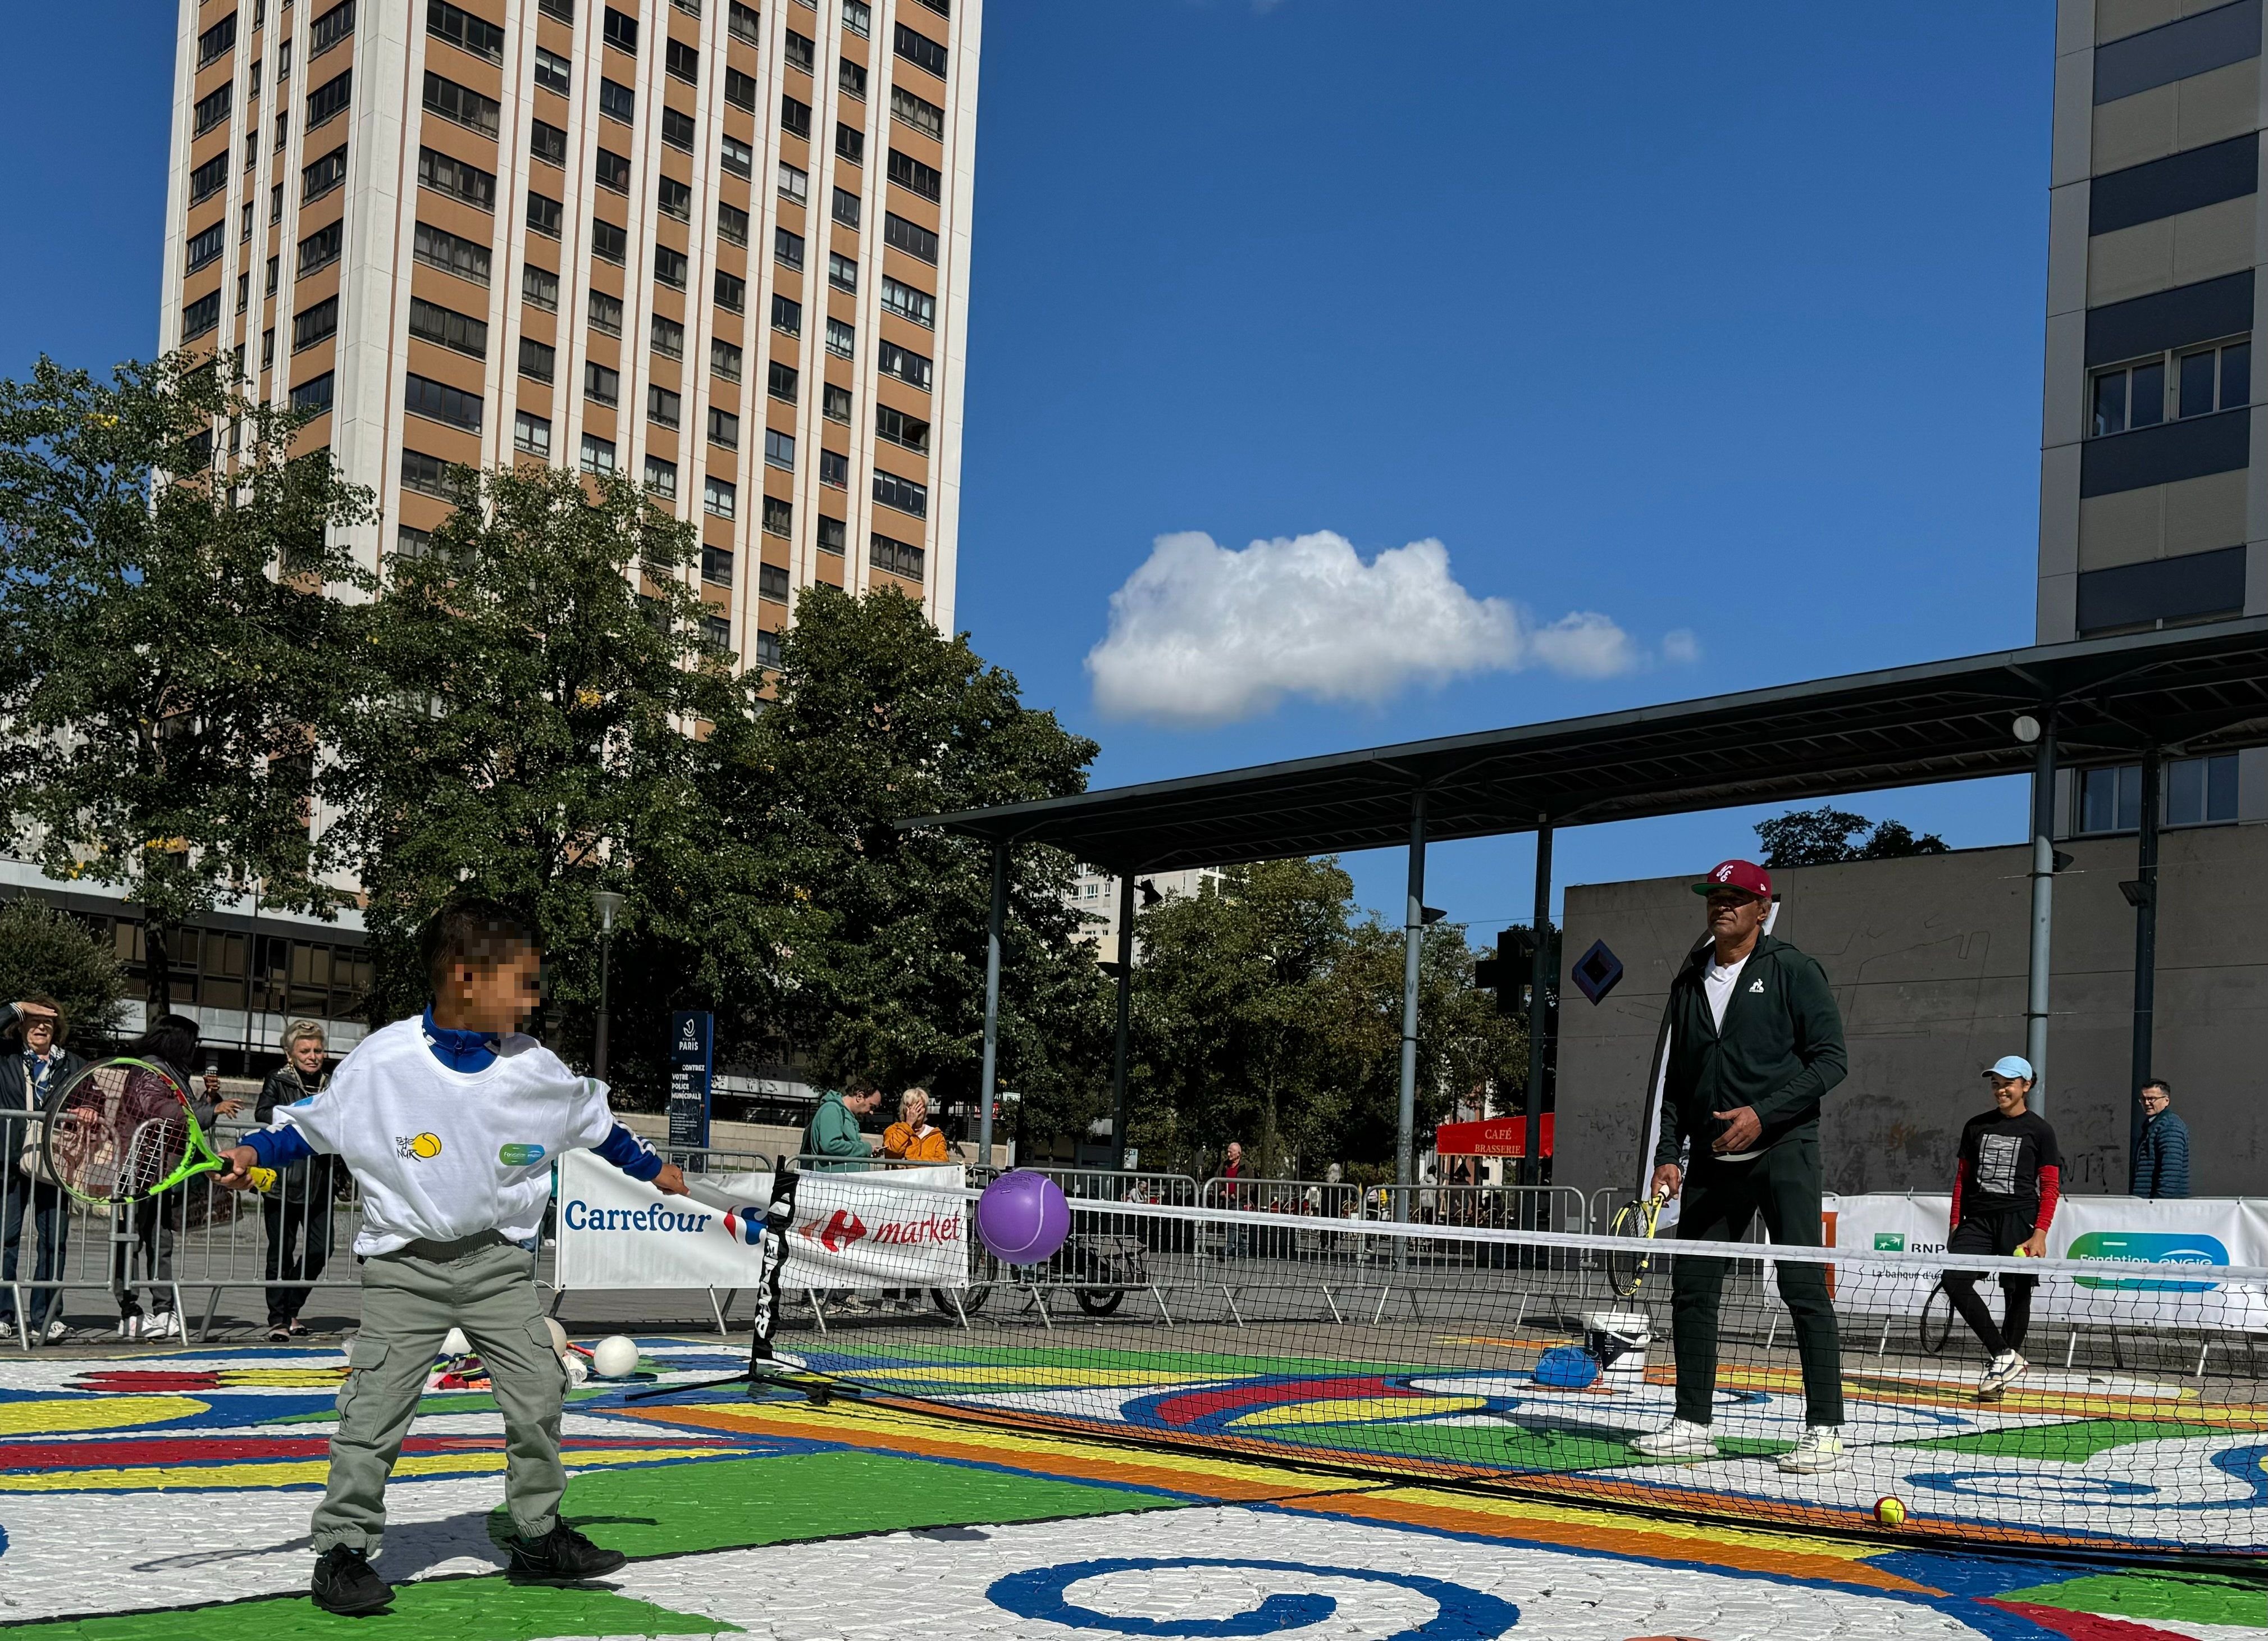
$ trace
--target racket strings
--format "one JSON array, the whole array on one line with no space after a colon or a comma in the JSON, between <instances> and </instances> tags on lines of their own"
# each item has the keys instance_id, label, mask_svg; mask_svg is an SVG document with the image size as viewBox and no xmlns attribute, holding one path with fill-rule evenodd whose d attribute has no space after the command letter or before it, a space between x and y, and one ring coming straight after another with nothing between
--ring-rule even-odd
<instances>
[{"instance_id":1,"label":"racket strings","mask_svg":"<svg viewBox=\"0 0 2268 1641\"><path fill-rule=\"evenodd\" d=\"M43 1149L55 1180L75 1196L94 1201L132 1198L150 1193L180 1162L189 1145L186 1101L175 1080L154 1066L112 1061L88 1068L62 1091L50 1109Z\"/></svg>"}]
</instances>

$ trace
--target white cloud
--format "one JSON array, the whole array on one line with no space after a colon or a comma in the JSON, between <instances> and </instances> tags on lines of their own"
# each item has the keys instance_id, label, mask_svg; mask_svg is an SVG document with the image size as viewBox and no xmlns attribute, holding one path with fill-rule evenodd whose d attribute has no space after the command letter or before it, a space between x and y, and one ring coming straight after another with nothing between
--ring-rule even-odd
<instances>
[{"instance_id":1,"label":"white cloud","mask_svg":"<svg viewBox=\"0 0 2268 1641\"><path fill-rule=\"evenodd\" d=\"M1660 645L1660 655L1664 662L1675 665L1689 665L1697 663L1701 656L1701 647L1697 635L1688 629L1678 629L1664 633Z\"/></svg>"},{"instance_id":2,"label":"white cloud","mask_svg":"<svg viewBox=\"0 0 2268 1641\"><path fill-rule=\"evenodd\" d=\"M1538 666L1573 677L1599 678L1633 671L1648 662L1641 648L1606 614L1580 611L1541 626L1505 598L1475 598L1453 578L1445 546L1431 539L1382 551L1366 563L1345 538L1330 532L1255 541L1241 551L1224 548L1202 532L1159 536L1148 560L1111 596L1108 633L1086 657L1097 705L1105 715L1191 725L1217 725L1259 715L1290 694L1323 702L1379 705L1412 683L1440 685L1458 677ZM1697 648L1670 657L1690 660Z\"/></svg>"}]
</instances>

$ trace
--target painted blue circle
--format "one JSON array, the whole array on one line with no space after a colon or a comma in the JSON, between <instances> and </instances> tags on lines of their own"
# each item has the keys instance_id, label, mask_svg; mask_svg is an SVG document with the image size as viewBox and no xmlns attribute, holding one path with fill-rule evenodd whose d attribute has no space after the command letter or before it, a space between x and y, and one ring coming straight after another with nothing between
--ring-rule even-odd
<instances>
[{"instance_id":1,"label":"painted blue circle","mask_svg":"<svg viewBox=\"0 0 2268 1641\"><path fill-rule=\"evenodd\" d=\"M1035 1569L1005 1576L988 1588L988 1599L1017 1616L1125 1636L1233 1637L1276 1635L1320 1623L1336 1612L1336 1601L1323 1594L1270 1594L1251 1611L1219 1619L1166 1620L1113 1615L1068 1602L1065 1593L1071 1585L1091 1578L1121 1571L1189 1568L1251 1569L1391 1585L1426 1595L1439 1608L1433 1618L1383 1641L1490 1641L1508 1632L1520 1620L1513 1604L1470 1587L1419 1575L1251 1558L1177 1556L1101 1558Z\"/></svg>"}]
</instances>

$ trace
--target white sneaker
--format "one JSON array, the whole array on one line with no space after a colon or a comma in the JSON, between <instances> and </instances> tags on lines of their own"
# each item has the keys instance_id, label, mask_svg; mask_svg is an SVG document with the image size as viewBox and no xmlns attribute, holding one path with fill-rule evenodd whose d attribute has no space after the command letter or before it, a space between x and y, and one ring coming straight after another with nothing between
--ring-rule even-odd
<instances>
[{"instance_id":1,"label":"white sneaker","mask_svg":"<svg viewBox=\"0 0 2268 1641\"><path fill-rule=\"evenodd\" d=\"M1675 1418L1667 1429L1636 1438L1628 1444L1630 1450L1646 1459L1688 1461L1718 1457L1719 1450L1709 1426Z\"/></svg>"},{"instance_id":2,"label":"white sneaker","mask_svg":"<svg viewBox=\"0 0 2268 1641\"><path fill-rule=\"evenodd\" d=\"M1777 1467L1783 1472L1793 1474L1818 1474L1842 1470L1847 1464L1839 1425L1808 1425L1795 1448L1779 1456Z\"/></svg>"},{"instance_id":3,"label":"white sneaker","mask_svg":"<svg viewBox=\"0 0 2268 1641\"><path fill-rule=\"evenodd\" d=\"M63 1342L68 1335L67 1324L61 1319L50 1322L45 1333L45 1342L51 1346Z\"/></svg>"},{"instance_id":4,"label":"white sneaker","mask_svg":"<svg viewBox=\"0 0 2268 1641\"><path fill-rule=\"evenodd\" d=\"M2011 1349L1995 1358L1982 1379L1975 1398L1980 1402L1992 1402L2000 1400L2010 1384L2028 1372L2029 1365L2026 1359Z\"/></svg>"},{"instance_id":5,"label":"white sneaker","mask_svg":"<svg viewBox=\"0 0 2268 1641\"><path fill-rule=\"evenodd\" d=\"M14 1340L17 1336L17 1323L11 1319L0 1319L0 1343Z\"/></svg>"}]
</instances>

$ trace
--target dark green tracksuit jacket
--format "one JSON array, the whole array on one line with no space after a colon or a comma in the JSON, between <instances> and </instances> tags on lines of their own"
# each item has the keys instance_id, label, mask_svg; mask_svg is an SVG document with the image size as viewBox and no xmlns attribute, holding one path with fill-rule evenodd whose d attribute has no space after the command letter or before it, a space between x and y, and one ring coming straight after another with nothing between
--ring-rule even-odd
<instances>
[{"instance_id":1,"label":"dark green tracksuit jacket","mask_svg":"<svg viewBox=\"0 0 2268 1641\"><path fill-rule=\"evenodd\" d=\"M1692 1139L1696 1160L1707 1157L1723 1126L1712 1115L1752 1106L1764 1127L1760 1149L1792 1137L1815 1138L1821 1099L1846 1075L1847 1061L1840 1015L1823 971L1816 961L1789 944L1762 935L1737 979L1720 1034L1710 1012L1704 979L1714 960L1713 943L1694 953L1672 982L1668 1006L1671 1032L1663 1117L1654 1165L1678 1161L1681 1139Z\"/></svg>"}]
</instances>

